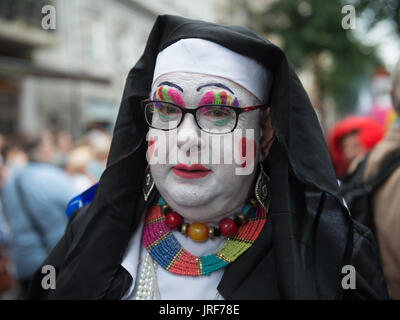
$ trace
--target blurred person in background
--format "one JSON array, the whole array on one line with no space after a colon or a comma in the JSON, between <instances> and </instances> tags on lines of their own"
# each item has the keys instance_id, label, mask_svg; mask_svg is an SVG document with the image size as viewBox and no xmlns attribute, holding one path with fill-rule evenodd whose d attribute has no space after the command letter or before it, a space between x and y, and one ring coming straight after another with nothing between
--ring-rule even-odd
<instances>
[{"instance_id":1,"label":"blurred person in background","mask_svg":"<svg viewBox=\"0 0 400 320\"><path fill-rule=\"evenodd\" d=\"M4 171L5 165L4 166L5 161L4 156L5 138L1 133L0 135L0 190L1 190L5 176L5 169Z\"/></svg>"},{"instance_id":2,"label":"blurred person in background","mask_svg":"<svg viewBox=\"0 0 400 320\"><path fill-rule=\"evenodd\" d=\"M0 300L5 299L12 299L16 297L16 290L17 288L14 274L15 274L14 266L11 258L9 254L9 249L11 233L3 212L2 204L0 201Z\"/></svg>"},{"instance_id":3,"label":"blurred person in background","mask_svg":"<svg viewBox=\"0 0 400 320\"><path fill-rule=\"evenodd\" d=\"M55 144L54 149L54 153L52 161L53 164L61 168L65 168L68 156L74 146L74 143L73 138L71 133L65 130L62 130L55 133L54 134L54 140Z\"/></svg>"},{"instance_id":4,"label":"blurred person in background","mask_svg":"<svg viewBox=\"0 0 400 320\"><path fill-rule=\"evenodd\" d=\"M88 172L88 166L90 162L94 159L94 155L92 150L90 146L84 145L80 145L71 150L67 157L65 168L66 172L70 175L77 193L81 193L91 187L96 181Z\"/></svg>"},{"instance_id":5,"label":"blurred person in background","mask_svg":"<svg viewBox=\"0 0 400 320\"><path fill-rule=\"evenodd\" d=\"M3 165L4 161L3 154L3 150L5 146L5 139L4 135L0 134L0 168Z\"/></svg>"},{"instance_id":6,"label":"blurred person in background","mask_svg":"<svg viewBox=\"0 0 400 320\"><path fill-rule=\"evenodd\" d=\"M32 274L41 263L55 244L63 234L67 221L65 210L67 203L76 193L73 187L73 183L65 172L49 163L52 157L52 150L48 132L38 134L22 135L20 141L21 149L27 154L29 162L24 166L7 177L2 192L2 198L5 216L10 227L12 235L10 245L11 256L16 268L16 274L20 287L20 297L24 299Z\"/></svg>"},{"instance_id":7,"label":"blurred person in background","mask_svg":"<svg viewBox=\"0 0 400 320\"><path fill-rule=\"evenodd\" d=\"M339 179L344 179L345 176L351 174L370 149L371 150L382 138L384 133L380 125L372 117L366 116L361 116L354 115L345 118L339 121L334 125L329 134L327 143L335 171Z\"/></svg>"},{"instance_id":8,"label":"blurred person in background","mask_svg":"<svg viewBox=\"0 0 400 320\"><path fill-rule=\"evenodd\" d=\"M366 184L376 176L382 173L381 169L391 163L392 167L389 175L372 194L371 199L372 215L375 231L379 246L383 269L387 282L390 299L400 299L400 196L400 120L398 116L397 118L388 130L383 140L372 149L366 161L363 177ZM400 114L400 60L396 66L392 76L393 82L392 96L394 107L397 113Z\"/></svg>"},{"instance_id":9,"label":"blurred person in background","mask_svg":"<svg viewBox=\"0 0 400 320\"><path fill-rule=\"evenodd\" d=\"M12 136L7 139L2 150L2 165L0 169L1 170L0 177L0 182L1 186L4 185L5 180L10 176L28 163L28 157L24 150L21 147L18 141L18 136Z\"/></svg>"},{"instance_id":10,"label":"blurred person in background","mask_svg":"<svg viewBox=\"0 0 400 320\"><path fill-rule=\"evenodd\" d=\"M13 298L10 294L15 287L15 280L13 275L12 266L12 262L9 256L10 228L4 216L2 203L0 198L0 299L6 299ZM4 159L3 153L6 145L6 140L4 136L0 134L0 194L1 196L1 191L6 174Z\"/></svg>"},{"instance_id":11,"label":"blurred person in background","mask_svg":"<svg viewBox=\"0 0 400 320\"><path fill-rule=\"evenodd\" d=\"M112 137L107 131L98 129L93 129L86 134L85 139L92 149L94 154L93 158L88 165L88 173L97 181L99 180L101 175L105 169L111 143Z\"/></svg>"},{"instance_id":12,"label":"blurred person in background","mask_svg":"<svg viewBox=\"0 0 400 320\"><path fill-rule=\"evenodd\" d=\"M15 278L15 266L11 257L10 254L11 230L4 213L2 194L2 190L6 180L16 172L25 166L28 162L28 158L26 154L19 145L17 136L12 136L6 137L2 136L0 146L1 151L0 160L0 299L13 299L18 297L18 287Z\"/></svg>"}]
</instances>

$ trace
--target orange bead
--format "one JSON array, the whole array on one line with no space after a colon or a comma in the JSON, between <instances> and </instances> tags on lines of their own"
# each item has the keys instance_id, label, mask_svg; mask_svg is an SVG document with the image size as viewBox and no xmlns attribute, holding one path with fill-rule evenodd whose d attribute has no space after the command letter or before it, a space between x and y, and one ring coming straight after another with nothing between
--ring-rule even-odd
<instances>
[{"instance_id":1,"label":"orange bead","mask_svg":"<svg viewBox=\"0 0 400 320\"><path fill-rule=\"evenodd\" d=\"M201 242L207 240L208 236L208 229L206 225L202 223L198 222L197 222L190 224L188 228L188 235L192 240Z\"/></svg>"}]
</instances>

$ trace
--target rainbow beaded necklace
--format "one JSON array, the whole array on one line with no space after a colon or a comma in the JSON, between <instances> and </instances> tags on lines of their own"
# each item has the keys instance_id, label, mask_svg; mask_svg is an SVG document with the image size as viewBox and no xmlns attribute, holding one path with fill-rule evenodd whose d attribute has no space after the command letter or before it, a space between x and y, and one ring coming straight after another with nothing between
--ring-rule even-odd
<instances>
[{"instance_id":1,"label":"rainbow beaded necklace","mask_svg":"<svg viewBox=\"0 0 400 320\"><path fill-rule=\"evenodd\" d=\"M165 217L160 207L166 204L164 200L160 197L156 205L151 206L146 214L142 238L143 243L152 258L164 269L172 273L188 276L197 276L208 275L213 272L228 265L234 261L249 248L257 238L261 231L266 221L266 210L261 206L254 208L246 204L243 209L246 210L247 223L239 227L237 232L234 237L227 238L226 242L216 253L205 256L196 256L185 250L167 226L165 222Z\"/></svg>"}]
</instances>

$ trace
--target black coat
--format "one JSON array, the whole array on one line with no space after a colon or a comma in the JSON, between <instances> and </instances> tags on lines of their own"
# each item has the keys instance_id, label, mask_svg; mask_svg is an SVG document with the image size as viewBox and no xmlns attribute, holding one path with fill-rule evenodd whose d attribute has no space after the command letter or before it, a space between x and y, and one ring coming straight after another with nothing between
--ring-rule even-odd
<instances>
[{"instance_id":1,"label":"black coat","mask_svg":"<svg viewBox=\"0 0 400 320\"><path fill-rule=\"evenodd\" d=\"M73 215L63 237L43 264L55 265L57 272L56 290L45 290L41 288L41 269L35 274L30 291L30 298L71 299L120 299L129 287L131 278L127 271L120 265L129 242L149 202L145 202L141 191L147 164L145 154L147 147L146 135L148 128L139 105L141 100L147 98L150 92L155 62L157 54L167 46L183 38L201 38L212 41L256 60L272 72L273 82L270 94L271 122L276 138L264 165L270 177L271 200L266 225L253 245L233 263L227 267L217 289L225 299L387 299L387 290L379 260L375 239L368 229L352 220L342 201L321 130L313 108L298 78L281 50L266 40L241 27L228 27L172 16L160 16L154 26L141 59L129 73L122 100L106 169L101 178L95 197L91 203ZM344 265L354 265L357 277L356 289L343 290L342 284L342 269Z\"/></svg>"}]
</instances>

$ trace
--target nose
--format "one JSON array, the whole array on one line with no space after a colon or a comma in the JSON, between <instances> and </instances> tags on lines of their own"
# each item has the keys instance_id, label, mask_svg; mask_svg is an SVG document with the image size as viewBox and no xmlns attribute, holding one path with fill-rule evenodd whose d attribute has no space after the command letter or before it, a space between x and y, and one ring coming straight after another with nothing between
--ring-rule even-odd
<instances>
[{"instance_id":1,"label":"nose","mask_svg":"<svg viewBox=\"0 0 400 320\"><path fill-rule=\"evenodd\" d=\"M186 114L180 125L177 129L177 142L178 148L187 153L188 153L191 148L195 148L199 151L201 147L200 129L198 126L192 114Z\"/></svg>"}]
</instances>

